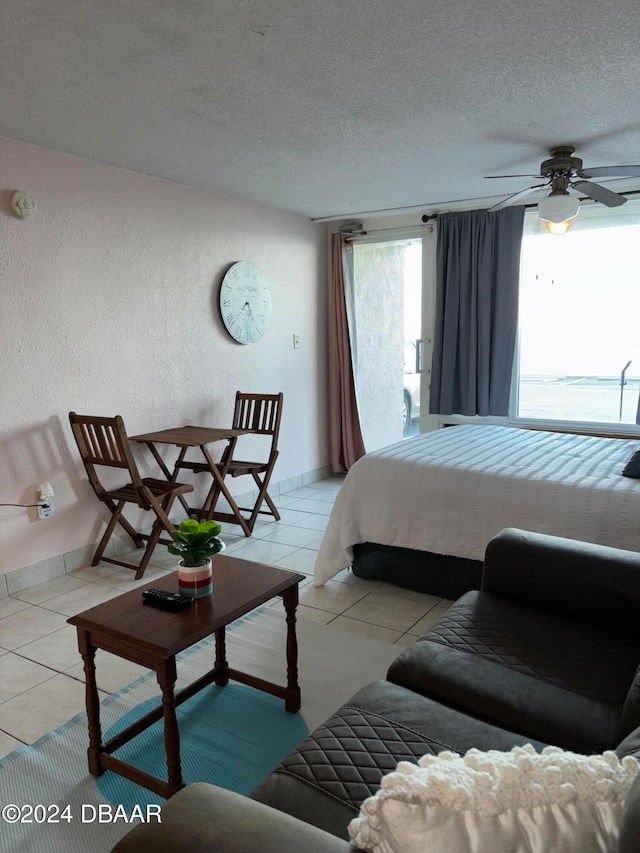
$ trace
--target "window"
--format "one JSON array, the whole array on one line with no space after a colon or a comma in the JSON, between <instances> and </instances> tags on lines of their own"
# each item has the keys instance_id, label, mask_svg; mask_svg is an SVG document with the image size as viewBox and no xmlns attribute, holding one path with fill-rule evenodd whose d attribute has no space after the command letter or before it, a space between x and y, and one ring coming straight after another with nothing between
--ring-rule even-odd
<instances>
[{"instance_id":1,"label":"window","mask_svg":"<svg viewBox=\"0 0 640 853\"><path fill-rule=\"evenodd\" d=\"M354 362L360 424L366 451L370 452L419 432L421 376L416 370L416 346L422 335L422 237L353 240L354 297L354 315L351 319L351 331L355 333Z\"/></svg>"},{"instance_id":2,"label":"window","mask_svg":"<svg viewBox=\"0 0 640 853\"><path fill-rule=\"evenodd\" d=\"M520 292L519 340L512 398L512 416L518 419L614 425L627 431L640 430L640 218L640 200L629 200L626 205L611 209L601 205L583 206L571 229L563 236L550 235L544 230L534 210L525 215Z\"/></svg>"}]
</instances>

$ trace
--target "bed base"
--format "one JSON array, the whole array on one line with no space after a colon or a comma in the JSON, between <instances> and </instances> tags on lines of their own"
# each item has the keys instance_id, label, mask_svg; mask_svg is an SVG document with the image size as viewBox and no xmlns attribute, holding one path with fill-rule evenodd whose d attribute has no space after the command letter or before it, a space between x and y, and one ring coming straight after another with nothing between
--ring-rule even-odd
<instances>
[{"instance_id":1,"label":"bed base","mask_svg":"<svg viewBox=\"0 0 640 853\"><path fill-rule=\"evenodd\" d=\"M392 583L402 587L448 599L455 600L467 591L480 588L482 573L482 562L467 559L404 548L368 543L353 545L354 556L352 571L358 577L384 581Z\"/></svg>"}]
</instances>

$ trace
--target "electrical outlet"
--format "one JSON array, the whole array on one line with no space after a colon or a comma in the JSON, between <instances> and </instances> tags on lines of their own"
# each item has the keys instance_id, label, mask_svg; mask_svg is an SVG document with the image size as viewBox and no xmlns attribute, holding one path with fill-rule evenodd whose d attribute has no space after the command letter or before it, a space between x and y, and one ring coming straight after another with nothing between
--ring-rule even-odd
<instances>
[{"instance_id":1,"label":"electrical outlet","mask_svg":"<svg viewBox=\"0 0 640 853\"><path fill-rule=\"evenodd\" d=\"M53 507L50 501L47 502L41 501L38 504L38 518L42 520L51 517L53 511Z\"/></svg>"}]
</instances>

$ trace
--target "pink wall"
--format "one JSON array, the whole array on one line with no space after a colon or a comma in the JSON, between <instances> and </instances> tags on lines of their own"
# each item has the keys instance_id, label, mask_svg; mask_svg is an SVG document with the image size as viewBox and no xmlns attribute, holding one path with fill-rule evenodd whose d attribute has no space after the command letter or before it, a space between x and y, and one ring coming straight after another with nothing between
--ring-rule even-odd
<instances>
[{"instance_id":1,"label":"pink wall","mask_svg":"<svg viewBox=\"0 0 640 853\"><path fill-rule=\"evenodd\" d=\"M230 421L235 390L285 392L280 457L273 480L279 482L327 465L327 442L325 250L324 231L303 217L126 171L0 137L0 238L2 377L0 404L0 503L33 503L39 482L50 481L55 491L53 518L39 522L34 509L0 507L0 575L85 546L97 540L100 529L99 505L88 487L69 429L68 412L123 415L129 434L187 423L225 425ZM218 315L217 300L221 278L230 263L245 259L257 265L270 281L273 303L272 324L262 340L242 347L228 336ZM16 188L30 192L38 205L35 217L19 222L10 212L7 199ZM301 349L292 349L293 333L300 335ZM236 491L249 488L239 479Z\"/></svg>"}]
</instances>

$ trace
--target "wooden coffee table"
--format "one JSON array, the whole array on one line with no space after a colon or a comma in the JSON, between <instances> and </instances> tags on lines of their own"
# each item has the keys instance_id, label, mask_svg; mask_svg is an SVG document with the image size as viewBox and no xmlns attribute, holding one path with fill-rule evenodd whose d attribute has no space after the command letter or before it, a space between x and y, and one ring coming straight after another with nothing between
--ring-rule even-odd
<instances>
[{"instance_id":1,"label":"wooden coffee table","mask_svg":"<svg viewBox=\"0 0 640 853\"><path fill-rule=\"evenodd\" d=\"M232 679L284 699L286 710L293 713L300 709L300 691L297 679L297 643L295 627L295 613L298 602L298 585L305 575L218 554L213 561L213 595L195 600L187 609L174 611L143 603L142 590L153 587L178 592L177 573L149 583L74 616L67 621L77 628L79 649L84 662L89 739L88 757L89 771L95 776L109 769L167 799L184 786L181 770L180 746L176 707L211 683L222 686ZM162 704L107 742L102 744L99 698L95 674L95 651L102 649L155 671L162 696ZM275 596L283 598L287 628L286 653L286 687L229 667L226 660L225 627ZM113 756L113 752L163 717L168 781L156 778ZM176 694L174 688L177 676L176 655L210 635L215 635L215 663L210 671Z\"/></svg>"}]
</instances>

